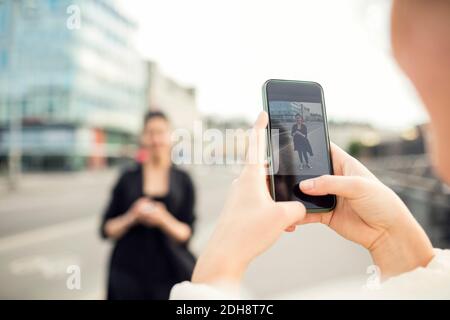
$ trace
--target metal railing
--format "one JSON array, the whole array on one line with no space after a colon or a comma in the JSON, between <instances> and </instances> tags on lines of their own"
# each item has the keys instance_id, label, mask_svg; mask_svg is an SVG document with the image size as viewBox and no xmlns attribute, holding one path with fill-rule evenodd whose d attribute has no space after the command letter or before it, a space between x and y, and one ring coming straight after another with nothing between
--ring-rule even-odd
<instances>
[{"instance_id":1,"label":"metal railing","mask_svg":"<svg viewBox=\"0 0 450 320\"><path fill-rule=\"evenodd\" d=\"M434 246L444 248L450 247L450 188L447 186L434 175L430 161L428 157L424 155L402 155L377 158L364 162L378 178L394 190L408 206L412 213L428 234Z\"/></svg>"}]
</instances>

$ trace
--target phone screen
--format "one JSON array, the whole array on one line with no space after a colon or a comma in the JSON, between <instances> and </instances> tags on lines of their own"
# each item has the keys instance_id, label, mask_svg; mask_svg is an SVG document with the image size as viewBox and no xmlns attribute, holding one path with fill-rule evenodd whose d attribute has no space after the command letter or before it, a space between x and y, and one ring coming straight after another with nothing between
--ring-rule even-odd
<instances>
[{"instance_id":1,"label":"phone screen","mask_svg":"<svg viewBox=\"0 0 450 320\"><path fill-rule=\"evenodd\" d=\"M329 211L335 207L336 199L334 195L316 196L307 195L300 191L299 183L303 180L327 174L333 174L333 170L330 155L330 150L323 93L321 86L313 82L308 82L281 80L269 80L265 85L265 105L269 115L269 148L271 168L271 191L275 201L287 201L296 200L301 201L310 212L320 212Z\"/></svg>"}]
</instances>

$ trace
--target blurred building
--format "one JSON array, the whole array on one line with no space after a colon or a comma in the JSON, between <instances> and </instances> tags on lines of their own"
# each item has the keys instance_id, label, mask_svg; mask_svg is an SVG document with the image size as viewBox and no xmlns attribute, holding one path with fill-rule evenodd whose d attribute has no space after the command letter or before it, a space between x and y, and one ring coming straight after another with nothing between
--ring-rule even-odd
<instances>
[{"instance_id":1,"label":"blurred building","mask_svg":"<svg viewBox=\"0 0 450 320\"><path fill-rule=\"evenodd\" d=\"M20 119L20 146L24 169L78 169L86 167L98 167L114 161L130 153L129 145L134 142L141 123L141 117L145 107L145 67L131 42L137 26L119 10L114 1L101 0L1 0L0 5L0 162L6 163L10 146L10 126L16 116Z\"/></svg>"},{"instance_id":2,"label":"blurred building","mask_svg":"<svg viewBox=\"0 0 450 320\"><path fill-rule=\"evenodd\" d=\"M174 128L182 128L192 131L196 120L201 120L196 105L196 92L195 88L183 85L177 82L173 79L165 75L160 69L156 63L149 61L147 64L147 77L146 94L148 107L153 110L160 110L167 114Z\"/></svg>"},{"instance_id":3,"label":"blurred building","mask_svg":"<svg viewBox=\"0 0 450 320\"><path fill-rule=\"evenodd\" d=\"M364 154L371 158L391 156L412 155L423 155L426 151L426 147L425 143L427 132L427 125L421 125L410 128L399 133L399 134L388 139L384 139L373 145L369 145L365 147Z\"/></svg>"},{"instance_id":4,"label":"blurred building","mask_svg":"<svg viewBox=\"0 0 450 320\"><path fill-rule=\"evenodd\" d=\"M370 125L365 123L345 122L341 122L329 121L328 126L331 141L338 145L342 148L349 151L352 144L359 144L363 146L371 146L379 144L382 139L389 139L390 136L396 134L386 131L378 130Z\"/></svg>"},{"instance_id":5,"label":"blurred building","mask_svg":"<svg viewBox=\"0 0 450 320\"><path fill-rule=\"evenodd\" d=\"M224 118L217 115L210 115L205 117L204 122L204 130L214 130L224 138L222 149L217 151L215 155L218 159L222 159L223 164L241 164L245 159L247 147L248 131L252 125L248 120L241 118ZM208 150L209 140L204 143L204 149Z\"/></svg>"},{"instance_id":6,"label":"blurred building","mask_svg":"<svg viewBox=\"0 0 450 320\"><path fill-rule=\"evenodd\" d=\"M279 121L284 123L295 122L295 117L298 113L303 117L305 121L320 121L324 118L319 114L312 114L309 107L308 107L303 103L296 102L292 102L288 103L283 101L272 101L271 104L272 107L270 112L272 121Z\"/></svg>"}]
</instances>

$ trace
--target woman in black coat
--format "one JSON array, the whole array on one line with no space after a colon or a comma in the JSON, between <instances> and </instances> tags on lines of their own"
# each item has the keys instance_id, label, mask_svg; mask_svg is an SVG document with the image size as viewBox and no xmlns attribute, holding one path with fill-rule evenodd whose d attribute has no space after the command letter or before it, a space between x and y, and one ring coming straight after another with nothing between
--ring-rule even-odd
<instances>
[{"instance_id":1,"label":"woman in black coat","mask_svg":"<svg viewBox=\"0 0 450 320\"><path fill-rule=\"evenodd\" d=\"M294 146L294 150L297 151L300 161L300 169L302 170L305 166L312 169L309 159L308 155L313 156L312 148L308 139L308 130L304 122L304 118L299 114L295 114L296 122L293 126L291 130L291 134L293 138Z\"/></svg>"},{"instance_id":2,"label":"woman in black coat","mask_svg":"<svg viewBox=\"0 0 450 320\"><path fill-rule=\"evenodd\" d=\"M194 219L194 187L188 174L174 166L170 159L170 126L165 115L159 112L151 112L147 114L141 139L142 145L148 153L147 159L141 164L137 164L123 173L113 190L111 199L102 219L101 232L103 237L116 240L109 266L108 287L108 299L168 299L171 287L178 282L190 279L195 260L186 247L191 236Z\"/></svg>"}]
</instances>

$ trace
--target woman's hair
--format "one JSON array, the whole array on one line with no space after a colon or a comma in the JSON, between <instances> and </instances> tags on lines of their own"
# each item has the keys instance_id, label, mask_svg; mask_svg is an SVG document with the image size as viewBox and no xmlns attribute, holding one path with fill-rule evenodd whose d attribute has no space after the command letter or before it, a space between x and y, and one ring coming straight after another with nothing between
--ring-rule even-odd
<instances>
[{"instance_id":1,"label":"woman's hair","mask_svg":"<svg viewBox=\"0 0 450 320\"><path fill-rule=\"evenodd\" d=\"M153 119L158 118L162 119L168 122L169 122L169 120L165 113L164 113L161 111L149 111L145 114L144 119L144 124L145 126L148 122L149 121Z\"/></svg>"}]
</instances>

